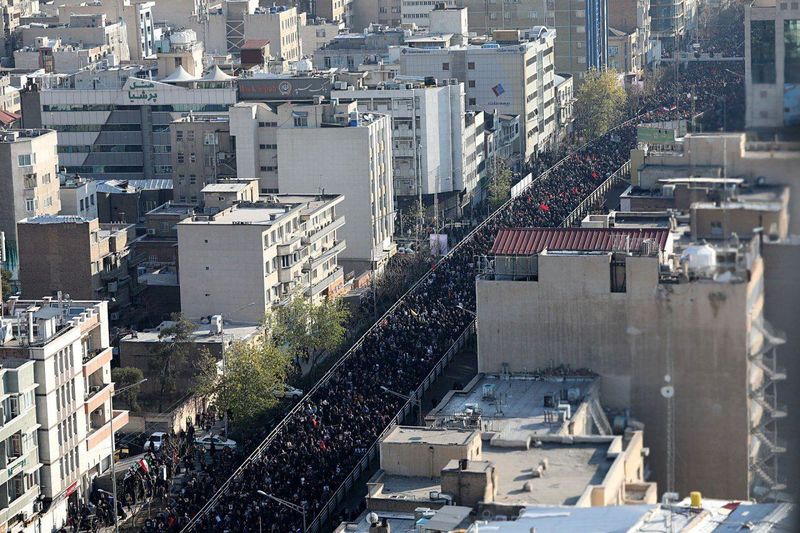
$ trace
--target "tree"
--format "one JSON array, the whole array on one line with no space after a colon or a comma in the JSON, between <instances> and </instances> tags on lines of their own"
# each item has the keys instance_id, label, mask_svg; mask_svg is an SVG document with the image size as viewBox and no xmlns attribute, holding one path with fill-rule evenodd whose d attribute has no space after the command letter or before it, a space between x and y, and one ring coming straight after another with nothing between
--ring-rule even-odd
<instances>
[{"instance_id":1,"label":"tree","mask_svg":"<svg viewBox=\"0 0 800 533\"><path fill-rule=\"evenodd\" d=\"M493 171L488 186L488 199L491 211L494 211L504 204L510 197L512 184L512 172L505 161L499 160L493 165L496 167Z\"/></svg>"},{"instance_id":2,"label":"tree","mask_svg":"<svg viewBox=\"0 0 800 533\"><path fill-rule=\"evenodd\" d=\"M229 412L234 423L241 428L255 422L258 416L277 403L276 391L284 387L291 364L291 357L289 353L278 349L274 345L264 342L254 343L236 342L225 350L225 370L223 374L215 358L206 351L200 352L195 365L198 370L195 381L194 392L203 396L215 398L215 402L222 412Z\"/></svg>"},{"instance_id":3,"label":"tree","mask_svg":"<svg viewBox=\"0 0 800 533\"><path fill-rule=\"evenodd\" d=\"M278 346L283 346L291 356L306 361L315 366L320 355L335 349L342 343L346 331L345 325L350 313L339 300L326 299L316 305L302 295L296 295L287 305L279 308L271 319L271 330L273 338Z\"/></svg>"},{"instance_id":4,"label":"tree","mask_svg":"<svg viewBox=\"0 0 800 533\"><path fill-rule=\"evenodd\" d=\"M574 109L576 130L587 140L592 139L604 134L616 124L623 115L626 102L626 93L618 78L616 71L611 69L602 71L590 70L586 76L577 92Z\"/></svg>"},{"instance_id":5,"label":"tree","mask_svg":"<svg viewBox=\"0 0 800 533\"><path fill-rule=\"evenodd\" d=\"M181 314L171 314L171 321L170 325L161 329L158 335L159 344L155 350L156 360L153 364L154 370L158 371L159 392L158 403L158 412L162 411L165 399L176 390L176 380L179 369L186 360L191 348L192 340L191 333L195 330L195 325Z\"/></svg>"},{"instance_id":6,"label":"tree","mask_svg":"<svg viewBox=\"0 0 800 533\"><path fill-rule=\"evenodd\" d=\"M115 384L118 390L129 385L129 388L118 394L132 411L140 411L140 406L138 403L138 395L140 391L140 385L132 385L144 380L144 375L141 369L134 367L121 367L112 369L112 380Z\"/></svg>"}]
</instances>

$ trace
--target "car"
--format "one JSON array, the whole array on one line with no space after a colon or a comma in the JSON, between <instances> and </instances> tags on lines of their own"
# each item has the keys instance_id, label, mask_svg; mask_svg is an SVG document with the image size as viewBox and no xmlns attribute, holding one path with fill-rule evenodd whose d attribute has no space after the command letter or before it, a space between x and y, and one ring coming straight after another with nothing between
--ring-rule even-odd
<instances>
[{"instance_id":1,"label":"car","mask_svg":"<svg viewBox=\"0 0 800 533\"><path fill-rule=\"evenodd\" d=\"M279 398L294 399L298 399L302 398L304 394L303 390L297 389L293 387L287 385L281 389L277 389L274 391L275 397Z\"/></svg>"},{"instance_id":2,"label":"car","mask_svg":"<svg viewBox=\"0 0 800 533\"><path fill-rule=\"evenodd\" d=\"M223 448L228 448L232 450L235 450L237 446L236 442L230 439L223 438L222 436L210 435L195 438L195 444L203 446L204 449L209 450L211 449L213 443L215 449L219 450Z\"/></svg>"},{"instance_id":3,"label":"car","mask_svg":"<svg viewBox=\"0 0 800 533\"><path fill-rule=\"evenodd\" d=\"M158 451L161 447L164 442L168 439L168 434L163 432L153 432L150 436L145 442L143 448L146 451Z\"/></svg>"}]
</instances>

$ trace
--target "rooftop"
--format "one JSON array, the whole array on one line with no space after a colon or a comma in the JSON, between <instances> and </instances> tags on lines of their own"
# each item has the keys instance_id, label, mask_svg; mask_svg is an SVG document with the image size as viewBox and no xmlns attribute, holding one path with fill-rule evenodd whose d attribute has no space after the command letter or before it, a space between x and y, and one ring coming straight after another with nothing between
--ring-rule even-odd
<instances>
[{"instance_id":1,"label":"rooftop","mask_svg":"<svg viewBox=\"0 0 800 533\"><path fill-rule=\"evenodd\" d=\"M495 240L490 253L494 255L531 255L538 254L545 250L556 251L587 251L609 252L621 249L640 249L644 240L650 239L657 243L659 249L664 252L670 231L662 229L630 228L631 229L604 228L516 228L500 230Z\"/></svg>"},{"instance_id":2,"label":"rooftop","mask_svg":"<svg viewBox=\"0 0 800 533\"><path fill-rule=\"evenodd\" d=\"M236 192L246 189L250 184L246 182L220 182L206 185L201 192L206 193L213 193Z\"/></svg>"},{"instance_id":3,"label":"rooftop","mask_svg":"<svg viewBox=\"0 0 800 533\"><path fill-rule=\"evenodd\" d=\"M427 415L426 420L433 420L434 426L459 427L477 427L484 431L494 432L493 442L500 440L508 442L525 442L538 436L562 434L566 421L553 414L559 403L569 403L573 412L594 394L595 376L587 371L573 377L557 376L539 378L523 375L504 376L479 374L461 391L452 391Z\"/></svg>"},{"instance_id":4,"label":"rooftop","mask_svg":"<svg viewBox=\"0 0 800 533\"><path fill-rule=\"evenodd\" d=\"M229 342L244 341L260 334L261 330L261 326L257 324L236 322L230 322L226 320L224 324L224 338ZM197 328L191 334L195 343L202 344L218 344L222 342L222 334L212 332L212 325L207 319L200 319L192 321ZM165 321L153 329L131 333L122 338L120 342L129 343L149 343L162 342L159 338L159 334L162 329L170 326L174 323L170 321Z\"/></svg>"},{"instance_id":5,"label":"rooftop","mask_svg":"<svg viewBox=\"0 0 800 533\"><path fill-rule=\"evenodd\" d=\"M183 220L180 224L247 225L261 225L268 226L273 224L286 214L296 209L300 209L300 214L309 214L321 208L339 203L345 198L341 195L318 195L286 194L262 196L258 202L240 202L215 214L209 215L196 215L192 218ZM239 185L237 184L214 184L218 185Z\"/></svg>"}]
</instances>

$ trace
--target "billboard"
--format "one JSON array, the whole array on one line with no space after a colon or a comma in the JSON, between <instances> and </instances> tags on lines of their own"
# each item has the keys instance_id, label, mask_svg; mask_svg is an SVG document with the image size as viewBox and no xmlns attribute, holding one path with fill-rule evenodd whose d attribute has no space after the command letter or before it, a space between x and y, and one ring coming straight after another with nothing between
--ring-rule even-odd
<instances>
[{"instance_id":1,"label":"billboard","mask_svg":"<svg viewBox=\"0 0 800 533\"><path fill-rule=\"evenodd\" d=\"M332 86L331 78L317 77L304 77L302 78L260 78L240 79L238 84L239 90L239 99L244 101L283 100L311 100L316 96L322 96L329 99Z\"/></svg>"}]
</instances>

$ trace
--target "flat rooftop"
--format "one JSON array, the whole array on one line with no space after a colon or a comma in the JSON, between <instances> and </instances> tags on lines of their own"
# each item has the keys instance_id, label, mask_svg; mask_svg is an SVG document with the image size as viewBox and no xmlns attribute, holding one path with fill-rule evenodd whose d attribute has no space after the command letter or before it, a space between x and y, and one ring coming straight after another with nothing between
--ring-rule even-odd
<instances>
[{"instance_id":1,"label":"flat rooftop","mask_svg":"<svg viewBox=\"0 0 800 533\"><path fill-rule=\"evenodd\" d=\"M492 462L499 479L495 502L502 504L574 505L589 485L601 484L614 459L607 454L610 442L564 444L558 443L545 443L539 448L519 449L494 446L484 444L479 462ZM441 491L440 478L383 475L383 489L376 497L389 499L428 500L431 491ZM543 478L534 478L531 472L544 458L549 462ZM530 481L533 491L525 490L524 485Z\"/></svg>"},{"instance_id":2,"label":"flat rooftop","mask_svg":"<svg viewBox=\"0 0 800 533\"><path fill-rule=\"evenodd\" d=\"M481 430L495 432L502 440L525 441L536 436L557 434L561 432L564 423L557 418L551 420L550 414L554 408L545 407L545 396L552 396L558 404L563 391L571 389L575 399L572 403L572 412L589 394L595 383L595 378L592 374L585 377L564 378L560 377L547 378L513 375L506 380L499 375L478 375L468 384L466 389L449 393L436 408L427 415L426 420L434 419L434 425L444 425L468 414L480 415L482 422ZM488 389L494 389L493 397L486 394Z\"/></svg>"},{"instance_id":3,"label":"flat rooftop","mask_svg":"<svg viewBox=\"0 0 800 533\"><path fill-rule=\"evenodd\" d=\"M224 326L224 335L226 339L234 342L246 340L260 333L262 327L257 324L253 324L225 321ZM139 332L135 332L122 337L121 342L130 343L151 343L160 342L159 337L160 330L171 325L172 321L164 321L156 328ZM212 334L210 324L202 322L199 320L191 320L197 328L192 332L193 342L200 344L216 344L222 342L222 335L218 334Z\"/></svg>"},{"instance_id":4,"label":"flat rooftop","mask_svg":"<svg viewBox=\"0 0 800 533\"><path fill-rule=\"evenodd\" d=\"M204 193L210 192L208 193L214 192L218 193L225 192L237 192L246 188L250 184L243 182L222 182L218 183L213 183L207 185L200 191Z\"/></svg>"},{"instance_id":5,"label":"flat rooftop","mask_svg":"<svg viewBox=\"0 0 800 533\"><path fill-rule=\"evenodd\" d=\"M303 215L310 214L323 207L340 203L345 198L341 195L288 195L280 195L262 196L258 202L240 202L213 215L199 216L181 221L180 224L206 224L229 225L237 224L269 226L279 221L281 217L295 209L300 208ZM225 185L240 185L238 184L221 184Z\"/></svg>"},{"instance_id":6,"label":"flat rooftop","mask_svg":"<svg viewBox=\"0 0 800 533\"><path fill-rule=\"evenodd\" d=\"M467 445L472 439L474 435L475 431L431 428L412 426L397 426L380 442L385 443L414 443L444 445L453 445L460 446Z\"/></svg>"}]
</instances>

